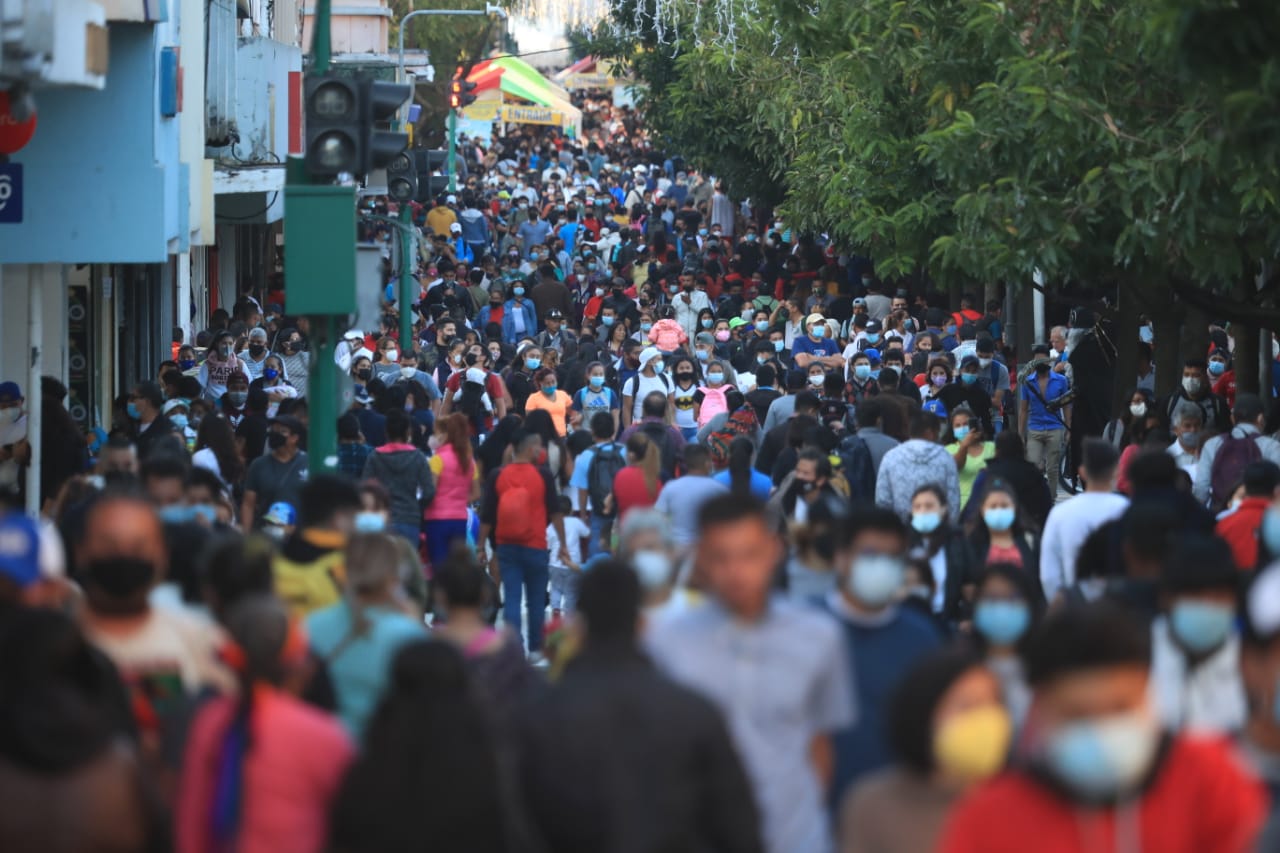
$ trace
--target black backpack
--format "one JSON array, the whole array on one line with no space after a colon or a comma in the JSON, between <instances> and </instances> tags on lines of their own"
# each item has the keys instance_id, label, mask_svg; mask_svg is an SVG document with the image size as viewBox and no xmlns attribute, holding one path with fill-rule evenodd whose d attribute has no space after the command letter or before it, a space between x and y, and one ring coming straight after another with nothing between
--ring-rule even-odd
<instances>
[{"instance_id":1,"label":"black backpack","mask_svg":"<svg viewBox=\"0 0 1280 853\"><path fill-rule=\"evenodd\" d=\"M865 440L856 435L847 435L841 441L835 454L841 459L841 469L848 483L852 500L874 500L876 488L876 474L872 456Z\"/></svg>"},{"instance_id":2,"label":"black backpack","mask_svg":"<svg viewBox=\"0 0 1280 853\"><path fill-rule=\"evenodd\" d=\"M587 475L589 496L594 514L612 518L615 513L605 513L604 509L607 497L612 493L615 475L627 465L623 448L614 441L608 445L598 446L593 452Z\"/></svg>"},{"instance_id":3,"label":"black backpack","mask_svg":"<svg viewBox=\"0 0 1280 853\"><path fill-rule=\"evenodd\" d=\"M651 421L640 424L640 431L659 447L661 454L661 468L660 475L663 483L675 477L676 469L676 454L674 444L670 437L667 427L661 423Z\"/></svg>"}]
</instances>

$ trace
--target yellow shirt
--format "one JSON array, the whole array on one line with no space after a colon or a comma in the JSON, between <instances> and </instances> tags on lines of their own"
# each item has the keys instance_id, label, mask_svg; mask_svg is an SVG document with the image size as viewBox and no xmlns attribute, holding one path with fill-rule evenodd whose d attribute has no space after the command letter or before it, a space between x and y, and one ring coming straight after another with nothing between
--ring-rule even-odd
<instances>
[{"instance_id":1,"label":"yellow shirt","mask_svg":"<svg viewBox=\"0 0 1280 853\"><path fill-rule=\"evenodd\" d=\"M456 214L448 206L437 206L430 209L426 215L426 225L436 234L447 238L451 237L450 226L457 222Z\"/></svg>"}]
</instances>

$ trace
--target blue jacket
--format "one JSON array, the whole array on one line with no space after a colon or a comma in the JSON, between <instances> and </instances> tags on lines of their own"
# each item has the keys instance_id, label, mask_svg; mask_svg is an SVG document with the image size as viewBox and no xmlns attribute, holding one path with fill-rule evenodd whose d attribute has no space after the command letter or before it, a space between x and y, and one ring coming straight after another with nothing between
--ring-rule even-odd
<instances>
[{"instance_id":1,"label":"blue jacket","mask_svg":"<svg viewBox=\"0 0 1280 853\"><path fill-rule=\"evenodd\" d=\"M531 300L527 299L518 304L514 298L505 303L502 323L503 337L504 343L515 344L520 337L526 336L533 338L538 332L538 327L535 308ZM523 314L525 324L523 334L516 332L514 317L517 310Z\"/></svg>"},{"instance_id":2,"label":"blue jacket","mask_svg":"<svg viewBox=\"0 0 1280 853\"><path fill-rule=\"evenodd\" d=\"M469 264L474 263L474 254L469 244L460 237L459 237L450 242L455 251L455 255L458 261L463 261Z\"/></svg>"},{"instance_id":3,"label":"blue jacket","mask_svg":"<svg viewBox=\"0 0 1280 853\"><path fill-rule=\"evenodd\" d=\"M458 219L461 226L461 236L464 241L470 244L489 244L489 229L484 215L480 210L473 208L467 208L460 213Z\"/></svg>"}]
</instances>

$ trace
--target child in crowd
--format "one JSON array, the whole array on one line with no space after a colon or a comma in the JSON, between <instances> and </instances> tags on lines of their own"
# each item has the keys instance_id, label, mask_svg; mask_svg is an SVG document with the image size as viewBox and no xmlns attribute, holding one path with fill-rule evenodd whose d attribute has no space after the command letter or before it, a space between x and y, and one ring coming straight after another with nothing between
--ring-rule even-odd
<instances>
[{"instance_id":1,"label":"child in crowd","mask_svg":"<svg viewBox=\"0 0 1280 853\"><path fill-rule=\"evenodd\" d=\"M586 525L574 512L569 496L561 495L558 499L560 510L564 517L564 528L569 559L567 563L559 557L560 543L553 525L548 525L547 538L550 560L550 601L554 619L559 617L562 611L567 614L572 612L576 606L578 585L581 577L583 558L582 542L590 536L590 531Z\"/></svg>"}]
</instances>

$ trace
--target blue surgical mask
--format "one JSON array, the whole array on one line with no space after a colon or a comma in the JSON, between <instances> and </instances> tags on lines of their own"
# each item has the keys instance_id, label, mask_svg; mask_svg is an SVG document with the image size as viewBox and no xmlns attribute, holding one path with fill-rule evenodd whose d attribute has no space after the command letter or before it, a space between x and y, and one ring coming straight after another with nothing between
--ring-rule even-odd
<instances>
[{"instance_id":1,"label":"blue surgical mask","mask_svg":"<svg viewBox=\"0 0 1280 853\"><path fill-rule=\"evenodd\" d=\"M601 319L602 324L606 327L612 327L616 321L616 316L602 316Z\"/></svg>"},{"instance_id":2,"label":"blue surgical mask","mask_svg":"<svg viewBox=\"0 0 1280 853\"><path fill-rule=\"evenodd\" d=\"M964 425L953 428L953 435L957 441L962 441L966 438L970 431L969 425Z\"/></svg>"},{"instance_id":3,"label":"blue surgical mask","mask_svg":"<svg viewBox=\"0 0 1280 853\"><path fill-rule=\"evenodd\" d=\"M185 429L189 426L188 416L184 414L173 414L168 417L170 421L177 429Z\"/></svg>"},{"instance_id":4,"label":"blue surgical mask","mask_svg":"<svg viewBox=\"0 0 1280 853\"><path fill-rule=\"evenodd\" d=\"M528 358L525 362L526 368L531 371L539 369L541 365L541 360L537 358Z\"/></svg>"},{"instance_id":5,"label":"blue surgical mask","mask_svg":"<svg viewBox=\"0 0 1280 853\"><path fill-rule=\"evenodd\" d=\"M856 556L851 566L847 582L850 593L861 602L875 609L889 604L902 586L904 571L903 561L895 557L879 554Z\"/></svg>"},{"instance_id":6,"label":"blue surgical mask","mask_svg":"<svg viewBox=\"0 0 1280 853\"><path fill-rule=\"evenodd\" d=\"M784 350L785 346L785 340L780 339L772 341L775 352L780 353Z\"/></svg>"},{"instance_id":7,"label":"blue surgical mask","mask_svg":"<svg viewBox=\"0 0 1280 853\"><path fill-rule=\"evenodd\" d=\"M820 339L824 338L827 332L827 328L825 324L817 324L812 329L810 333L813 338Z\"/></svg>"},{"instance_id":8,"label":"blue surgical mask","mask_svg":"<svg viewBox=\"0 0 1280 853\"><path fill-rule=\"evenodd\" d=\"M878 343L880 339L880 333L866 333L866 339L868 343L873 344Z\"/></svg>"},{"instance_id":9,"label":"blue surgical mask","mask_svg":"<svg viewBox=\"0 0 1280 853\"><path fill-rule=\"evenodd\" d=\"M914 530L923 535L928 535L936 531L941 524L942 518L941 513L935 512L924 512L920 513L913 513L911 520L911 524Z\"/></svg>"},{"instance_id":10,"label":"blue surgical mask","mask_svg":"<svg viewBox=\"0 0 1280 853\"><path fill-rule=\"evenodd\" d=\"M650 331L654 325L649 322L642 322L640 325L641 331L646 332Z\"/></svg>"},{"instance_id":11,"label":"blue surgical mask","mask_svg":"<svg viewBox=\"0 0 1280 853\"><path fill-rule=\"evenodd\" d=\"M1016 516L1016 510L1011 507L995 507L985 511L983 515L984 521L990 530L1000 532L1007 531L1013 526Z\"/></svg>"},{"instance_id":12,"label":"blue surgical mask","mask_svg":"<svg viewBox=\"0 0 1280 853\"><path fill-rule=\"evenodd\" d=\"M710 329L713 324L713 319L701 319L701 327L704 329Z\"/></svg>"},{"instance_id":13,"label":"blue surgical mask","mask_svg":"<svg viewBox=\"0 0 1280 853\"><path fill-rule=\"evenodd\" d=\"M598 390L603 387L606 377L597 375L595 376L591 376L588 381L591 388Z\"/></svg>"},{"instance_id":14,"label":"blue surgical mask","mask_svg":"<svg viewBox=\"0 0 1280 853\"><path fill-rule=\"evenodd\" d=\"M1159 747L1161 732L1158 722L1146 711L1137 711L1063 724L1046 736L1043 757L1048 770L1060 781L1081 797L1089 799L1112 798L1131 791L1147 776Z\"/></svg>"},{"instance_id":15,"label":"blue surgical mask","mask_svg":"<svg viewBox=\"0 0 1280 853\"><path fill-rule=\"evenodd\" d=\"M386 522L385 518L381 513L375 512L358 512L355 517L354 529L358 532L368 533L385 531L386 526Z\"/></svg>"},{"instance_id":16,"label":"blue surgical mask","mask_svg":"<svg viewBox=\"0 0 1280 853\"><path fill-rule=\"evenodd\" d=\"M217 519L217 509L214 505L208 504L198 504L191 507L193 516L193 520L202 520L211 525L215 523Z\"/></svg>"},{"instance_id":17,"label":"blue surgical mask","mask_svg":"<svg viewBox=\"0 0 1280 853\"><path fill-rule=\"evenodd\" d=\"M1208 371L1210 375L1217 376L1221 376L1226 370L1226 365L1224 362L1216 361L1210 361L1208 364Z\"/></svg>"},{"instance_id":18,"label":"blue surgical mask","mask_svg":"<svg viewBox=\"0 0 1280 853\"><path fill-rule=\"evenodd\" d=\"M878 380L881 372L880 368L873 368L870 373L871 379Z\"/></svg>"},{"instance_id":19,"label":"blue surgical mask","mask_svg":"<svg viewBox=\"0 0 1280 853\"><path fill-rule=\"evenodd\" d=\"M140 412L135 402L127 402L127 414L129 418L136 420L140 419Z\"/></svg>"},{"instance_id":20,"label":"blue surgical mask","mask_svg":"<svg viewBox=\"0 0 1280 853\"><path fill-rule=\"evenodd\" d=\"M168 524L181 524L186 523L192 520L193 516L192 508L182 504L173 504L159 509L157 513L162 522Z\"/></svg>"},{"instance_id":21,"label":"blue surgical mask","mask_svg":"<svg viewBox=\"0 0 1280 853\"><path fill-rule=\"evenodd\" d=\"M179 366L181 370L186 371L193 369L196 365L195 360L187 359L179 360Z\"/></svg>"},{"instance_id":22,"label":"blue surgical mask","mask_svg":"<svg viewBox=\"0 0 1280 853\"><path fill-rule=\"evenodd\" d=\"M555 397L557 390L557 385L552 385L543 387L542 392L547 396L553 398Z\"/></svg>"},{"instance_id":23,"label":"blue surgical mask","mask_svg":"<svg viewBox=\"0 0 1280 853\"><path fill-rule=\"evenodd\" d=\"M704 362L709 360L709 353L704 350L698 350L696 354L699 361L704 361Z\"/></svg>"},{"instance_id":24,"label":"blue surgical mask","mask_svg":"<svg viewBox=\"0 0 1280 853\"><path fill-rule=\"evenodd\" d=\"M1009 646L1017 642L1026 632L1030 625L1030 609L1024 601L983 600L978 602L974 611L974 628L991 643L998 646Z\"/></svg>"},{"instance_id":25,"label":"blue surgical mask","mask_svg":"<svg viewBox=\"0 0 1280 853\"><path fill-rule=\"evenodd\" d=\"M1184 599L1176 602L1170 610L1169 625L1172 634L1183 647L1194 654L1203 654L1219 647L1225 642L1232 629L1235 615L1234 608L1229 605L1189 599Z\"/></svg>"},{"instance_id":26,"label":"blue surgical mask","mask_svg":"<svg viewBox=\"0 0 1280 853\"><path fill-rule=\"evenodd\" d=\"M766 332L769 327L769 323L766 321L757 321L754 326L756 331L760 333Z\"/></svg>"},{"instance_id":27,"label":"blue surgical mask","mask_svg":"<svg viewBox=\"0 0 1280 853\"><path fill-rule=\"evenodd\" d=\"M516 287L512 289L515 296L523 296L525 292L525 287Z\"/></svg>"},{"instance_id":28,"label":"blue surgical mask","mask_svg":"<svg viewBox=\"0 0 1280 853\"><path fill-rule=\"evenodd\" d=\"M947 335L954 335L956 332L956 326L953 324L948 324L945 329Z\"/></svg>"},{"instance_id":29,"label":"blue surgical mask","mask_svg":"<svg viewBox=\"0 0 1280 853\"><path fill-rule=\"evenodd\" d=\"M871 367L867 364L859 364L854 366L854 377L863 382L870 377Z\"/></svg>"},{"instance_id":30,"label":"blue surgical mask","mask_svg":"<svg viewBox=\"0 0 1280 853\"><path fill-rule=\"evenodd\" d=\"M962 373L960 375L961 382L966 385L971 385L975 383L978 378L976 374Z\"/></svg>"},{"instance_id":31,"label":"blue surgical mask","mask_svg":"<svg viewBox=\"0 0 1280 853\"><path fill-rule=\"evenodd\" d=\"M276 380L280 375L280 371L274 368L265 368L263 372L263 377L267 380Z\"/></svg>"}]
</instances>

